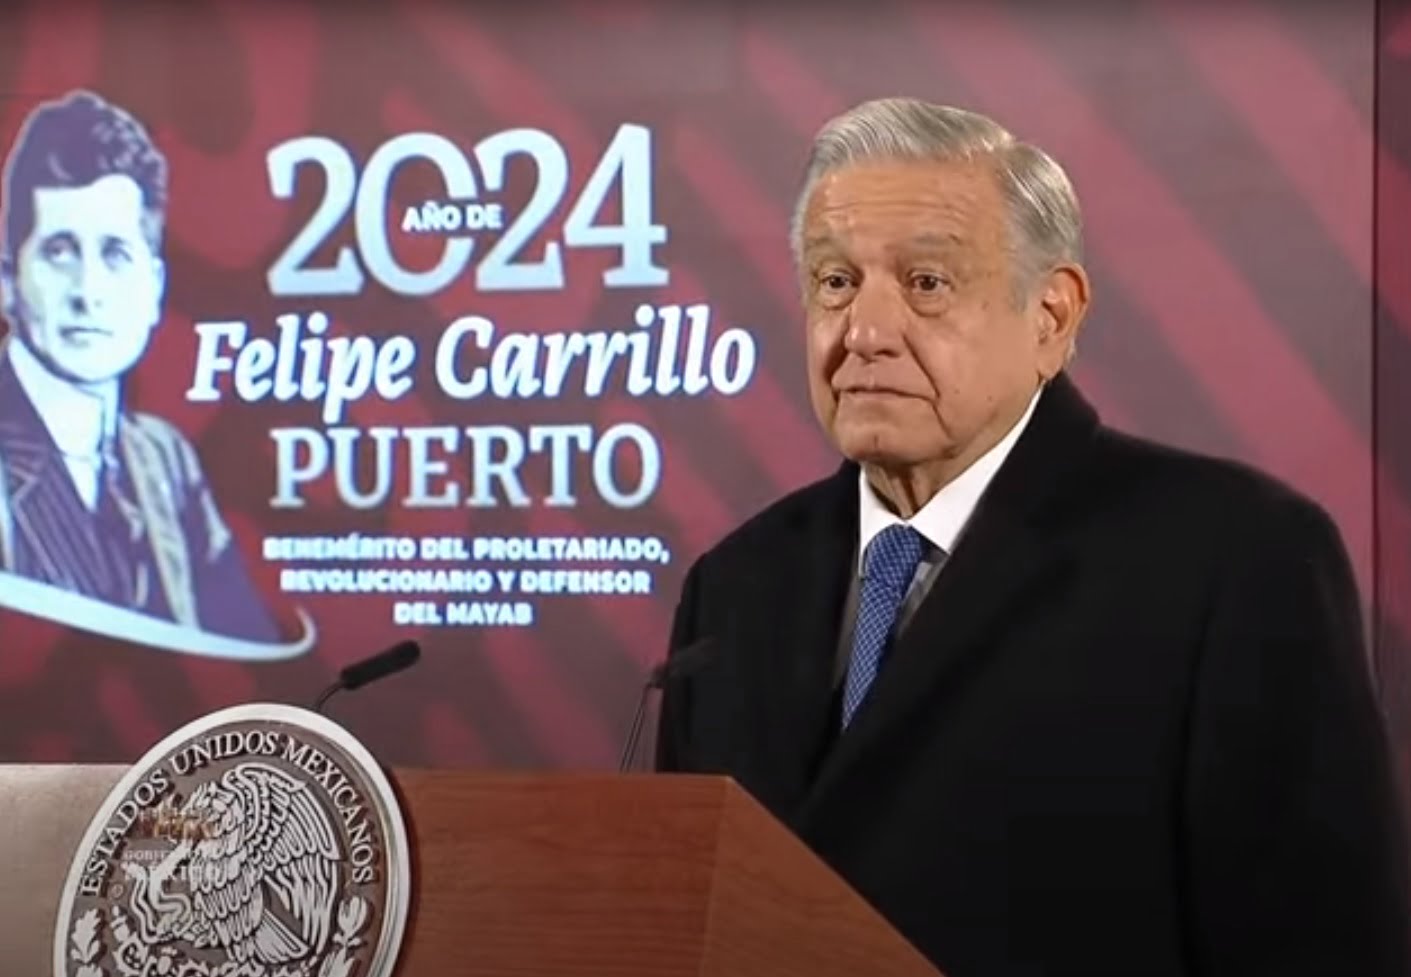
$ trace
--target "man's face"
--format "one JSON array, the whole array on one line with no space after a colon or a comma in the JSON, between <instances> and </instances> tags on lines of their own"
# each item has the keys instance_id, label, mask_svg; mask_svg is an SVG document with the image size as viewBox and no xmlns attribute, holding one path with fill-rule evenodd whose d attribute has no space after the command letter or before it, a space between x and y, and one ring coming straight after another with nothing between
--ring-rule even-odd
<instances>
[{"instance_id":1,"label":"man's face","mask_svg":"<svg viewBox=\"0 0 1411 977\"><path fill-rule=\"evenodd\" d=\"M130 177L109 174L86 186L75 188L38 188L33 191L35 224L15 256L13 276L4 279L6 310L22 338L52 373L81 385L101 383L123 375L141 358L159 316L164 283L164 264L153 252L143 231L141 190Z\"/></svg>"},{"instance_id":2,"label":"man's face","mask_svg":"<svg viewBox=\"0 0 1411 977\"><path fill-rule=\"evenodd\" d=\"M903 162L860 163L829 173L816 184L805 205L801 275L805 292L810 395L818 420L845 457L893 471L976 459L1017 419L1043 379L1061 370L1072 334L1049 338L1041 287L1033 300L1017 303L1004 201L995 176L985 163Z\"/></svg>"}]
</instances>

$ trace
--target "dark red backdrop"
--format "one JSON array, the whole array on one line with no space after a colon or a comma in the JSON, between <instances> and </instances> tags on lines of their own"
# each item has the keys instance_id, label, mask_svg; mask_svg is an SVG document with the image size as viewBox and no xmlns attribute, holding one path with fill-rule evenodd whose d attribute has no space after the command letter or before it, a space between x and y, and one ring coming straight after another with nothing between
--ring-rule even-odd
<instances>
[{"instance_id":1,"label":"dark red backdrop","mask_svg":"<svg viewBox=\"0 0 1411 977\"><path fill-rule=\"evenodd\" d=\"M546 4L48 3L0 12L0 136L7 142L34 101L85 85L126 106L148 125L173 164L168 315L133 390L136 403L175 421L198 445L226 512L253 560L262 532L444 531L447 517L392 509L354 520L339 506L272 514L270 426L314 421L300 408L187 403L197 320L241 316L268 329L290 302L269 298L264 271L318 202L318 186L303 184L291 203L271 198L264 154L282 139L313 133L335 137L361 158L395 134L426 129L467 145L495 131L530 125L552 134L568 152L572 194L622 122L642 123L653 131L656 217L671 233L660 255L671 279L663 289L602 290L603 254L573 253L562 292L477 295L469 278L423 301L377 291L320 304L344 333L432 335L471 311L522 330L627 328L637 302L709 301L719 324L747 327L760 343L759 373L737 398L460 405L425 388L393 405L360 404L354 422L402 425L640 420L659 435L664 482L652 506L623 514L607 507L499 509L454 516L461 533L632 533L661 535L675 554L651 597L546 602L536 629L450 629L420 634L427 654L416 672L341 703L338 714L391 763L581 766L609 763L628 719L642 668L662 651L675 588L690 559L746 514L834 464L805 407L798 308L784 231L807 139L826 117L865 97L906 92L981 109L1049 148L1069 167L1085 203L1096 301L1075 373L1110 421L1146 434L1256 463L1308 490L1337 516L1368 598L1381 595L1380 666L1399 743L1411 744L1411 686L1402 636L1411 630L1401 558L1411 540L1411 453L1394 394L1411 318L1405 261L1389 266L1411 197L1397 167L1410 158L1411 55L1395 30L1382 46L1383 205L1381 264L1374 263L1374 7L1368 0L1289 3L869 3L865 17L816 4L580 2ZM247 699L307 700L337 666L407 633L357 598L322 598L316 607L322 638L313 654L286 664L225 664L99 640L14 614L0 616L0 757L125 760L197 712ZM1379 443L1386 462L1374 479L1373 371L1374 266L1382 271ZM1374 588L1374 480L1381 491L1383 587Z\"/></svg>"}]
</instances>

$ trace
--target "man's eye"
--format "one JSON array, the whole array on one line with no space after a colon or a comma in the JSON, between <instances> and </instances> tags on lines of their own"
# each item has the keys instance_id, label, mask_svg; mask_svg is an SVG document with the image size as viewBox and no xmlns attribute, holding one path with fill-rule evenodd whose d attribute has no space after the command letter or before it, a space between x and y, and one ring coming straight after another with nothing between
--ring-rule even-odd
<instances>
[{"instance_id":1,"label":"man's eye","mask_svg":"<svg viewBox=\"0 0 1411 977\"><path fill-rule=\"evenodd\" d=\"M131 260L131 254L128 248L120 242L110 242L104 246L104 258L109 264L125 263Z\"/></svg>"},{"instance_id":2,"label":"man's eye","mask_svg":"<svg viewBox=\"0 0 1411 977\"><path fill-rule=\"evenodd\" d=\"M77 256L77 250L72 241L62 238L51 240L45 243L42 249L43 256L47 261L56 262L70 260Z\"/></svg>"},{"instance_id":3,"label":"man's eye","mask_svg":"<svg viewBox=\"0 0 1411 977\"><path fill-rule=\"evenodd\" d=\"M820 279L821 285L826 289L832 291L839 291L844 290L851 285L851 281L850 277L842 273L837 272L824 274Z\"/></svg>"},{"instance_id":4,"label":"man's eye","mask_svg":"<svg viewBox=\"0 0 1411 977\"><path fill-rule=\"evenodd\" d=\"M931 273L920 273L912 276L912 286L918 291L929 294L941 291L945 286L945 281L941 276Z\"/></svg>"}]
</instances>

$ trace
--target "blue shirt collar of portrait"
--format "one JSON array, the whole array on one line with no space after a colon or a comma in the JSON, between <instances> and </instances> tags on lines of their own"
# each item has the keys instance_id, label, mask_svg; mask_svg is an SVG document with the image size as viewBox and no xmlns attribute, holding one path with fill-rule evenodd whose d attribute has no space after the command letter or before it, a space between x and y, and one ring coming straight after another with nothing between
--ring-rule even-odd
<instances>
[{"instance_id":1,"label":"blue shirt collar of portrait","mask_svg":"<svg viewBox=\"0 0 1411 977\"><path fill-rule=\"evenodd\" d=\"M117 425L117 384L109 384L103 393L89 392L51 373L23 341L12 335L0 345L0 354L8 359L18 382L59 450L67 456L82 458L97 457L105 440L115 436Z\"/></svg>"}]
</instances>

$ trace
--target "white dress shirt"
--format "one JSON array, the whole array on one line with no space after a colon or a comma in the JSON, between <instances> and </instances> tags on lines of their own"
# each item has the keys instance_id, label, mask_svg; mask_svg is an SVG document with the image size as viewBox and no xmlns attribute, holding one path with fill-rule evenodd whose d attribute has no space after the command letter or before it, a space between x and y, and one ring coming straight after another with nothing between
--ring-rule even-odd
<instances>
[{"instance_id":1,"label":"white dress shirt","mask_svg":"<svg viewBox=\"0 0 1411 977\"><path fill-rule=\"evenodd\" d=\"M951 552L988 486L1028 424L1042 391L1041 387L1031 399L1024 413L1002 439L961 473L944 486L910 519L903 519L891 511L877 495L863 471L859 471L859 508L858 573L862 571L867 546L875 536L890 525L907 524L918 531L931 547L947 555Z\"/></svg>"},{"instance_id":2,"label":"white dress shirt","mask_svg":"<svg viewBox=\"0 0 1411 977\"><path fill-rule=\"evenodd\" d=\"M96 510L98 502L103 442L116 433L117 413L116 383L108 384L103 393L90 392L53 375L20 340L13 338L5 344L5 353L9 358L19 383L61 454L79 497L90 510Z\"/></svg>"},{"instance_id":3,"label":"white dress shirt","mask_svg":"<svg viewBox=\"0 0 1411 977\"><path fill-rule=\"evenodd\" d=\"M953 551L984 493L1028 425L1043 390L1041 386L1031 399L1024 413L1000 441L940 490L911 519L904 519L892 512L878 496L863 471L859 473L859 532L855 570L848 590L839 637L835 681L840 683L846 674L850 656L867 546L877 534L890 525L906 524L917 530L928 544L909 586L908 592L899 611L899 629L905 627L939 575L947 557Z\"/></svg>"}]
</instances>

